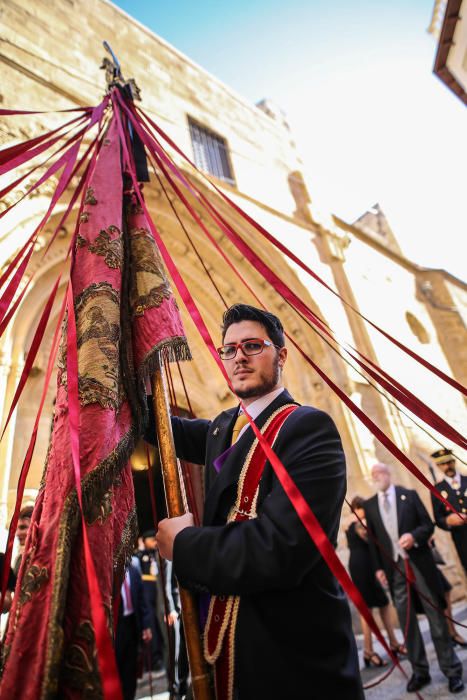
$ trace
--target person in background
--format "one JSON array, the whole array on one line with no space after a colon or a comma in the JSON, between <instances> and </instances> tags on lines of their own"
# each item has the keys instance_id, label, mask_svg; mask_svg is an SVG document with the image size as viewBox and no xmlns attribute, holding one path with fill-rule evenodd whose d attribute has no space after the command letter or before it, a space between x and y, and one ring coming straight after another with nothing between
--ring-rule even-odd
<instances>
[{"instance_id":1,"label":"person in background","mask_svg":"<svg viewBox=\"0 0 467 700\"><path fill-rule=\"evenodd\" d=\"M131 563L125 572L121 590L121 598L119 607L115 639L115 654L122 687L123 700L133 700L136 692L138 669L138 652L141 641L145 644L150 643L152 637L151 626L151 614L145 598L141 576L136 568Z\"/></svg>"},{"instance_id":2,"label":"person in background","mask_svg":"<svg viewBox=\"0 0 467 700\"><path fill-rule=\"evenodd\" d=\"M10 568L8 576L7 585L3 606L2 613L6 613L10 611L12 600L12 596L14 592L16 583L16 577L12 569ZM0 552L0 589L1 587L1 583L3 580L4 563L5 559L5 554Z\"/></svg>"},{"instance_id":3,"label":"person in background","mask_svg":"<svg viewBox=\"0 0 467 700\"><path fill-rule=\"evenodd\" d=\"M26 506L20 511L17 525L16 534L19 546L18 552L13 565L13 571L16 577L17 576L20 568L22 557L29 528L33 511L33 506Z\"/></svg>"},{"instance_id":4,"label":"person in background","mask_svg":"<svg viewBox=\"0 0 467 700\"><path fill-rule=\"evenodd\" d=\"M391 483L391 472L388 465L380 463L374 465L371 472L376 494L365 502L365 513L369 535L369 545L376 577L382 585L389 585L402 629L408 624L406 642L409 660L414 671L407 685L407 692L416 692L431 682L428 661L411 594L411 587L407 585L407 575L412 572L415 579L415 587L420 595L421 601L429 626L440 668L448 680L449 693L461 693L464 689L462 665L453 648L443 609L445 603L432 553L428 543L433 533L434 525L417 492ZM376 542L391 556L384 558Z\"/></svg>"},{"instance_id":5,"label":"person in background","mask_svg":"<svg viewBox=\"0 0 467 700\"><path fill-rule=\"evenodd\" d=\"M151 615L152 645L151 659L152 669L158 674L164 674L164 639L160 620L162 607L162 601L160 600L158 584L159 570L156 554L155 543L155 530L151 529L143 532L142 537L144 548L137 551L145 596Z\"/></svg>"},{"instance_id":6,"label":"person in background","mask_svg":"<svg viewBox=\"0 0 467 700\"><path fill-rule=\"evenodd\" d=\"M189 670L186 647L181 616L181 608L179 590L178 585L173 570L173 566L171 561L164 561L164 582L167 605L166 621L168 626L170 663L169 664L169 673L171 684L171 700L180 700L187 694L187 682Z\"/></svg>"},{"instance_id":7,"label":"person in background","mask_svg":"<svg viewBox=\"0 0 467 700\"><path fill-rule=\"evenodd\" d=\"M459 633L456 629L452 617L451 592L452 586L445 576L440 567L445 564L445 562L435 545L434 538L431 538L430 543L439 578L441 590L443 591L446 602L445 614L450 635L454 646L458 645L462 647L467 647L467 642Z\"/></svg>"},{"instance_id":8,"label":"person in background","mask_svg":"<svg viewBox=\"0 0 467 700\"><path fill-rule=\"evenodd\" d=\"M467 574L467 476L460 474L457 470L455 457L450 449L443 448L434 452L431 456L436 465L445 475L444 479L435 484L435 488L456 510L460 515L453 512L441 501L435 495L431 495L435 521L437 526L450 532L460 560L465 571Z\"/></svg>"},{"instance_id":9,"label":"person in background","mask_svg":"<svg viewBox=\"0 0 467 700\"><path fill-rule=\"evenodd\" d=\"M406 647L398 642L391 619L390 602L381 585L375 577L368 541L368 533L366 527L364 506L365 500L359 496L355 496L350 505L355 517L346 532L347 541L350 552L349 569L352 580L361 593L369 609L378 608L382 621L387 633L390 646L393 652L397 654L406 655L407 651ZM371 629L364 618L360 615L361 626L364 638L363 658L366 667L372 666L379 667L386 665L378 653L374 652Z\"/></svg>"}]
</instances>

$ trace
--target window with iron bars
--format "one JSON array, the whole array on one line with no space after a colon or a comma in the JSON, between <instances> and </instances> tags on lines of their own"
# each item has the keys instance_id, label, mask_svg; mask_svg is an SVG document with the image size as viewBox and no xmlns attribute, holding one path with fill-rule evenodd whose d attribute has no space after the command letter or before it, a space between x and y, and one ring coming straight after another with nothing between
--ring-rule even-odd
<instances>
[{"instance_id":1,"label":"window with iron bars","mask_svg":"<svg viewBox=\"0 0 467 700\"><path fill-rule=\"evenodd\" d=\"M189 125L195 163L198 168L232 185L236 184L235 183L231 166L228 147L226 140L211 130L198 124L189 118Z\"/></svg>"}]
</instances>

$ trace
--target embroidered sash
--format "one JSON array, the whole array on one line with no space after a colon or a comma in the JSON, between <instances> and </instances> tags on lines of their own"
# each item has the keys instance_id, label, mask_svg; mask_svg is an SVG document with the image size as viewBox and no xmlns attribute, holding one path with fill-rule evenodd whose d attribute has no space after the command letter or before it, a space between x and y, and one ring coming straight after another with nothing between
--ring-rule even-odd
<instances>
[{"instance_id":1,"label":"embroidered sash","mask_svg":"<svg viewBox=\"0 0 467 700\"><path fill-rule=\"evenodd\" d=\"M204 655L209 664L215 664L216 700L232 700L234 675L234 652L235 632L240 600L239 596L220 596L211 597L204 637ZM229 514L227 522L245 521L257 517L256 508L260 481L266 461L266 456L256 437L246 458L239 478L236 501ZM298 407L294 404L286 404L272 414L261 430L268 443L273 446L281 427L289 415Z\"/></svg>"}]
</instances>

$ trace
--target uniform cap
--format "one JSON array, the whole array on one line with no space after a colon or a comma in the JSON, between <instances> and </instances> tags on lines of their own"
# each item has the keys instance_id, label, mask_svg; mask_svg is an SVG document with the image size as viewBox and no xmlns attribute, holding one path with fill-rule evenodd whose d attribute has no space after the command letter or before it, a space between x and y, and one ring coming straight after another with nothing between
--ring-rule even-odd
<instances>
[{"instance_id":1,"label":"uniform cap","mask_svg":"<svg viewBox=\"0 0 467 700\"><path fill-rule=\"evenodd\" d=\"M451 449L443 448L438 450L431 454L433 461L437 464L441 464L449 462L455 460Z\"/></svg>"}]
</instances>

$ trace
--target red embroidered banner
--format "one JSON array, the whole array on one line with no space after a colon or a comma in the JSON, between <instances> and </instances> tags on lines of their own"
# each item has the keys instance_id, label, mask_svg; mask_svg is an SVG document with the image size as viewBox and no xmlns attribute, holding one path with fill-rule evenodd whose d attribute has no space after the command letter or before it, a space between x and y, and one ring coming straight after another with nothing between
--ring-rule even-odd
<instances>
[{"instance_id":1,"label":"red embroidered banner","mask_svg":"<svg viewBox=\"0 0 467 700\"><path fill-rule=\"evenodd\" d=\"M53 432L41 490L37 498L4 645L6 661L0 687L1 696L26 699L81 698L85 692L111 700L121 697L111 643L113 594L119 590L124 567L133 549L136 533L136 515L129 457L144 429L146 405L144 381L156 363L156 353L162 349L174 359L187 359L189 353L177 307L141 205L124 181L118 134L113 120L96 155L94 167L83 195L68 291L67 322L60 352ZM28 673L24 674L24 657L28 658ZM38 333L38 339L46 320L46 311Z\"/></svg>"}]
</instances>

